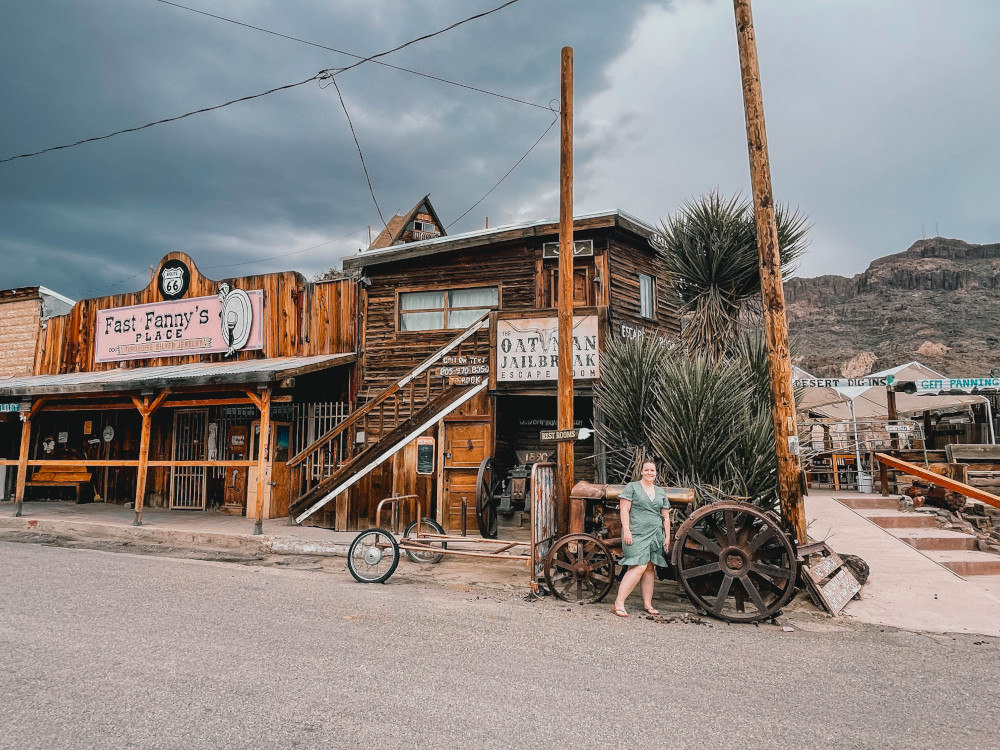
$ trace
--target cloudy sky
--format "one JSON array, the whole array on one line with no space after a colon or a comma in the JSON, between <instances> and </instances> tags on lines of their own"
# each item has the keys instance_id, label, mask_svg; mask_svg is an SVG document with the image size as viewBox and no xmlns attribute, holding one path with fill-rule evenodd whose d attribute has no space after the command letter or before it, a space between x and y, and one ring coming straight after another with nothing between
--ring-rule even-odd
<instances>
[{"instance_id":1,"label":"cloudy sky","mask_svg":"<svg viewBox=\"0 0 1000 750\"><path fill-rule=\"evenodd\" d=\"M368 62L336 77L365 156L376 198L386 219L429 192L442 220L451 224L494 186L550 125L558 95L560 46L572 45L576 61L576 212L619 208L654 223L707 190L749 193L749 177L732 3L727 0L521 0L511 6L380 59L387 63L515 98L519 103ZM812 220L811 248L799 275L859 273L874 259L936 234L978 243L1000 242L1000 43L1000 4L993 0L756 0L754 6L775 196L800 209ZM143 288L151 266L170 250L186 251L211 278L290 269L312 276L366 245L369 225L377 233L380 222L336 89L314 82L145 130L0 164L0 288L41 284L78 299ZM501 4L498 0L185 0L183 5L301 40L294 41L152 0L23 0L5 4L0 42L0 159L107 134L308 79L322 69L347 67L354 59L321 47L373 55ZM448 232L558 215L558 127L553 128L508 179Z\"/></svg>"}]
</instances>

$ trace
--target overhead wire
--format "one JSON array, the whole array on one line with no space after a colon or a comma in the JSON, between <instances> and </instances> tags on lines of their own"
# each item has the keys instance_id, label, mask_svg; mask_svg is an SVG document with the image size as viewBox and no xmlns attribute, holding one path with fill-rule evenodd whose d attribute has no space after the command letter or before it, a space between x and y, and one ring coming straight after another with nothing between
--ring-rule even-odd
<instances>
[{"instance_id":1,"label":"overhead wire","mask_svg":"<svg viewBox=\"0 0 1000 750\"><path fill-rule=\"evenodd\" d=\"M367 57L362 58L350 65L339 69L326 69L302 81L273 88L266 91L234 99L221 104L202 108L176 116L162 119L139 126L123 129L104 135L80 140L72 143L46 148L41 150L0 159L0 164L20 159L32 157L59 150L71 148L88 143L108 139L116 136L141 130L230 106L237 103L259 98L281 91L297 87L329 75L342 73L355 68L363 64L391 54L414 44L447 32L469 22L490 15L521 0L509 0L496 8L473 15L437 31L429 33L403 43L389 50Z\"/></svg>"},{"instance_id":2,"label":"overhead wire","mask_svg":"<svg viewBox=\"0 0 1000 750\"><path fill-rule=\"evenodd\" d=\"M332 73L329 77L330 83L334 86L346 117L359 155L371 196L383 225L388 232L388 226L374 193L369 172L364 157L354 126L339 86L336 81L336 76Z\"/></svg>"},{"instance_id":3,"label":"overhead wire","mask_svg":"<svg viewBox=\"0 0 1000 750\"><path fill-rule=\"evenodd\" d=\"M366 58L362 55L326 45L285 34L227 17L211 13L167 0L153 0L160 3L191 12L302 44L348 56L360 60L366 60L382 66L417 76L473 91L524 105L541 109L548 109L545 105L528 101L490 90L466 84L442 77L391 64L378 59Z\"/></svg>"},{"instance_id":4,"label":"overhead wire","mask_svg":"<svg viewBox=\"0 0 1000 750\"><path fill-rule=\"evenodd\" d=\"M534 143L500 179L493 187L461 215L449 224L445 229L449 229L457 223L467 215L486 199L530 154L538 144L542 141L559 119L560 118L556 117Z\"/></svg>"}]
</instances>

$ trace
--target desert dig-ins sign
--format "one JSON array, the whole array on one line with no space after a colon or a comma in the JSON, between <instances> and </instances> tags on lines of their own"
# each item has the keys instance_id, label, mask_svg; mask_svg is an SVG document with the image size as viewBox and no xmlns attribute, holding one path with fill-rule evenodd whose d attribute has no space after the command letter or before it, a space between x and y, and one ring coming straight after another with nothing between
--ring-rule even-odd
<instances>
[{"instance_id":1,"label":"desert dig-ins sign","mask_svg":"<svg viewBox=\"0 0 1000 750\"><path fill-rule=\"evenodd\" d=\"M263 311L263 294L261 290L246 291L237 289L231 290L223 283L218 295L102 310L97 313L95 355L95 362L104 362L219 353L232 354L239 350L258 350L263 347L261 323Z\"/></svg>"}]
</instances>

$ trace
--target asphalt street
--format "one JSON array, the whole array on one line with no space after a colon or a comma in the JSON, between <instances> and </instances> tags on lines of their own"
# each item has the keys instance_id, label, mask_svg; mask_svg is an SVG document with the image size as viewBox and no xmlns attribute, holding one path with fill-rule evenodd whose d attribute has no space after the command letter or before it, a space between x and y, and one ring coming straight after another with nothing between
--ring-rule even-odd
<instances>
[{"instance_id":1,"label":"asphalt street","mask_svg":"<svg viewBox=\"0 0 1000 750\"><path fill-rule=\"evenodd\" d=\"M571 606L546 598L526 602L522 585L474 584L477 567L446 560L431 573L406 560L386 585L360 585L337 563L237 564L0 542L0 748L186 748L565 748L936 748L995 747L1000 713L994 690L1000 669L999 641L982 637L925 635L857 624L797 610L783 616L781 625L735 626L708 620L640 619L635 599L628 619L614 618L605 605Z\"/></svg>"}]
</instances>

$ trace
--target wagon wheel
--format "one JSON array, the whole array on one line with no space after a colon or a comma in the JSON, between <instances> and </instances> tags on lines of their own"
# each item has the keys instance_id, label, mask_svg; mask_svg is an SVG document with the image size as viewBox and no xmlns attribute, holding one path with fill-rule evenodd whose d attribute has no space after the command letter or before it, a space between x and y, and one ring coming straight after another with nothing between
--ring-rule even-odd
<instances>
[{"instance_id":1,"label":"wagon wheel","mask_svg":"<svg viewBox=\"0 0 1000 750\"><path fill-rule=\"evenodd\" d=\"M428 549L405 549L406 554L412 562L436 564L441 561L444 554L435 550L440 549L447 549L447 543L443 541L427 539L418 542ZM425 517L421 519L420 530L423 534L431 534L444 535L444 530L437 522L430 518ZM404 540L409 540L416 536L418 528L417 521L413 521L406 528L404 532Z\"/></svg>"},{"instance_id":2,"label":"wagon wheel","mask_svg":"<svg viewBox=\"0 0 1000 750\"><path fill-rule=\"evenodd\" d=\"M581 603L599 603L611 589L615 578L615 562L609 547L599 539L588 534L571 534L556 541L546 557L544 564L544 576L549 589L556 597L566 601Z\"/></svg>"},{"instance_id":3,"label":"wagon wheel","mask_svg":"<svg viewBox=\"0 0 1000 750\"><path fill-rule=\"evenodd\" d=\"M487 457L482 462L478 471L476 487L476 518L479 531L483 537L493 539L497 537L499 496L502 481L498 476L497 465L492 457Z\"/></svg>"},{"instance_id":4,"label":"wagon wheel","mask_svg":"<svg viewBox=\"0 0 1000 750\"><path fill-rule=\"evenodd\" d=\"M384 529L373 528L359 534L349 546L347 565L350 572L357 581L364 583L384 583L395 571L400 559L400 553L398 545L391 533Z\"/></svg>"},{"instance_id":5,"label":"wagon wheel","mask_svg":"<svg viewBox=\"0 0 1000 750\"><path fill-rule=\"evenodd\" d=\"M696 605L716 617L731 622L753 622L770 618L779 612L793 596L797 572L796 555L789 539L776 517L746 503L719 502L697 509L678 529L674 547L674 559L678 580Z\"/></svg>"}]
</instances>

